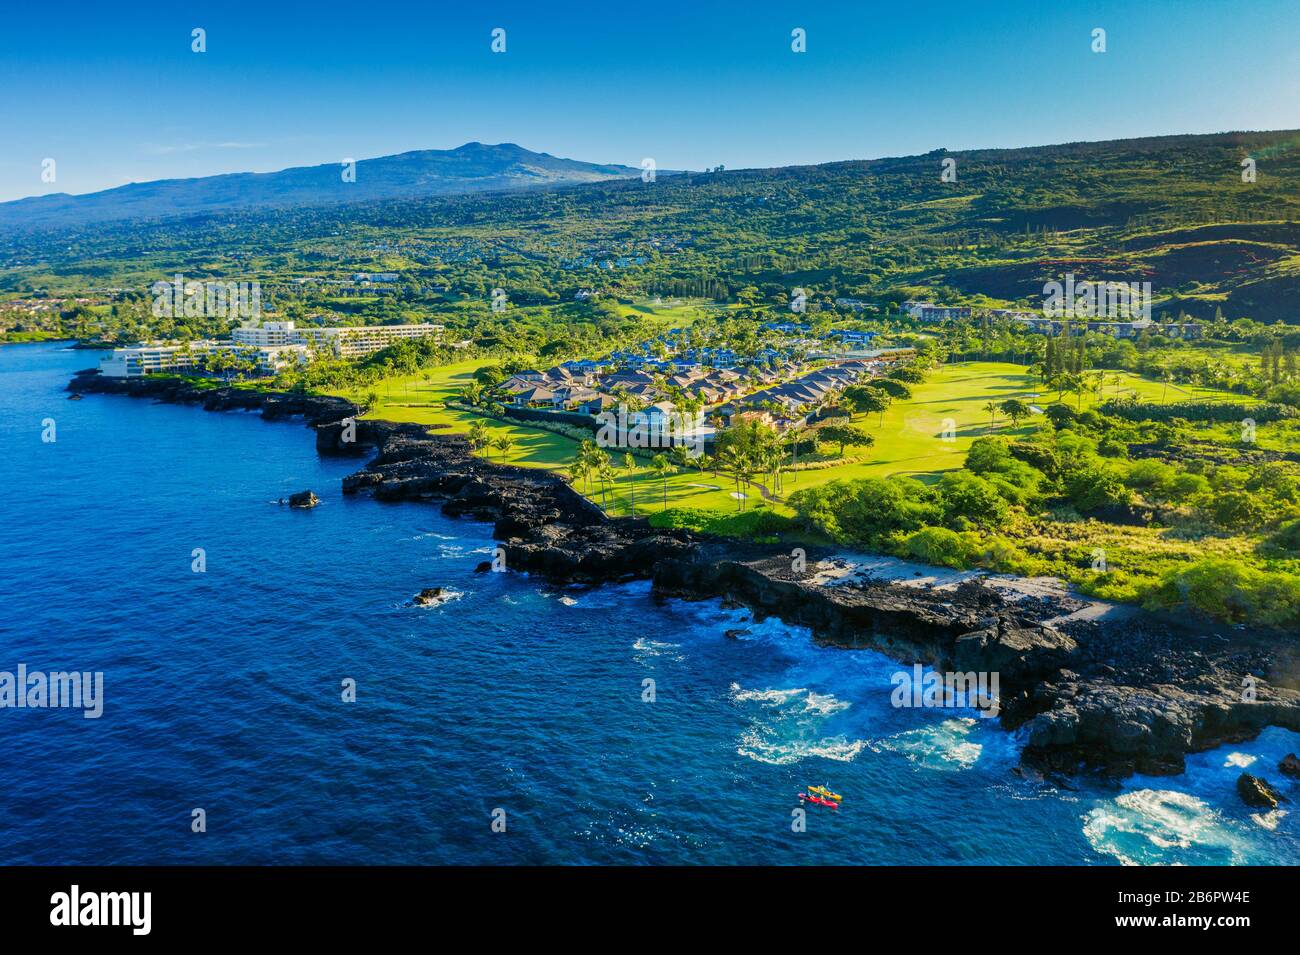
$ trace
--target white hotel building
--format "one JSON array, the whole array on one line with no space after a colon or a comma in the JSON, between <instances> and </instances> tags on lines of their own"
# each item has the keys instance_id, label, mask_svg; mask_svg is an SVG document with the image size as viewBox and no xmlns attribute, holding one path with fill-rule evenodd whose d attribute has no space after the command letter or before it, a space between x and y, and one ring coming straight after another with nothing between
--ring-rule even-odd
<instances>
[{"instance_id":1,"label":"white hotel building","mask_svg":"<svg viewBox=\"0 0 1300 955\"><path fill-rule=\"evenodd\" d=\"M412 339L440 336L444 329L443 325L429 324L339 327L296 327L294 322L264 322L256 327L238 327L232 330L232 339L235 343L263 347L318 344L330 346L335 354L347 358L368 354L386 347L400 339Z\"/></svg>"},{"instance_id":2,"label":"white hotel building","mask_svg":"<svg viewBox=\"0 0 1300 955\"><path fill-rule=\"evenodd\" d=\"M351 358L375 352L398 340L440 336L445 326L430 324L381 326L296 328L294 322L264 322L259 326L233 328L231 343L196 341L187 346L175 344L146 344L116 349L100 361L100 372L109 377L137 377L152 373L177 371L197 366L204 355L213 351L231 351L241 358L253 359L263 371L275 372L294 362L304 362L310 359L310 345L327 346L339 357Z\"/></svg>"}]
</instances>

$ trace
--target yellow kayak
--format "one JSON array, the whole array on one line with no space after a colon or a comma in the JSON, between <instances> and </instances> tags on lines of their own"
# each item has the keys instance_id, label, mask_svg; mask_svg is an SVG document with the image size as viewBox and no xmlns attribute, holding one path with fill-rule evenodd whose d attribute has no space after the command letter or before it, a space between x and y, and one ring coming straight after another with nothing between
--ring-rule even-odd
<instances>
[{"instance_id":1,"label":"yellow kayak","mask_svg":"<svg viewBox=\"0 0 1300 955\"><path fill-rule=\"evenodd\" d=\"M808 787L808 791L833 800L837 802L842 801L842 796L831 791L827 787L814 786Z\"/></svg>"}]
</instances>

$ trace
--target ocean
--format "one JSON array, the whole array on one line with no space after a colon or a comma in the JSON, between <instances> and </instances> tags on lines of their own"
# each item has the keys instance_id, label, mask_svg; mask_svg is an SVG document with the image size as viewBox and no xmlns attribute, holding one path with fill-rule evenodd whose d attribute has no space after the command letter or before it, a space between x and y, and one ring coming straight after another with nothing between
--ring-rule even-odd
<instances>
[{"instance_id":1,"label":"ocean","mask_svg":"<svg viewBox=\"0 0 1300 955\"><path fill-rule=\"evenodd\" d=\"M645 584L567 591L515 574L474 574L493 547L489 525L445 518L432 506L343 497L339 483L359 462L318 458L302 424L105 396L66 401L66 381L98 356L57 343L0 347L0 670L103 672L102 716L66 708L0 708L0 864L1195 864L1300 864L1300 831L1295 812L1256 813L1239 802L1234 781L1249 766L1295 796L1298 788L1275 771L1279 758L1300 749L1300 735L1272 728L1255 741L1192 756L1185 775L1065 788L1015 775L1019 740L973 710L894 709L890 675L906 667L873 652L818 646L807 631L710 602L656 601ZM796 831L797 793L823 783L845 797L839 812L807 806L804 831ZM455 596L437 609L411 606L412 595L438 585ZM277 500L309 487L323 500L313 511L290 510Z\"/></svg>"}]
</instances>

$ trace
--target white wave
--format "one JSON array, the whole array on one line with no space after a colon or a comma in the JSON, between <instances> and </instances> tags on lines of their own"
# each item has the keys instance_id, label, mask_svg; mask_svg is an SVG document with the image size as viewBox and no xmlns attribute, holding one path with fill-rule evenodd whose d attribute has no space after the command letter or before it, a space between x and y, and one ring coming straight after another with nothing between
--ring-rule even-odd
<instances>
[{"instance_id":1,"label":"white wave","mask_svg":"<svg viewBox=\"0 0 1300 955\"><path fill-rule=\"evenodd\" d=\"M984 750L983 745L969 738L976 728L977 722L975 718L964 717L945 720L941 723L919 727L879 740L872 746L873 750L894 752L904 756L910 761L928 768L941 769L968 769L978 762Z\"/></svg>"},{"instance_id":2,"label":"white wave","mask_svg":"<svg viewBox=\"0 0 1300 955\"><path fill-rule=\"evenodd\" d=\"M850 761L860 754L867 745L865 740L850 740L843 736L827 737L799 737L791 738L780 735L774 727L754 723L741 735L737 749L737 754L757 761L774 765L789 765L811 757L819 757L842 762Z\"/></svg>"},{"instance_id":3,"label":"white wave","mask_svg":"<svg viewBox=\"0 0 1300 955\"><path fill-rule=\"evenodd\" d=\"M854 759L867 745L865 740L849 738L841 734L825 736L821 728L827 718L848 708L851 704L828 693L819 693L803 687L754 689L745 689L733 682L730 687L731 698L738 704L754 704L760 708L738 740L737 754L757 761L777 765L788 765L814 756L843 762Z\"/></svg>"},{"instance_id":4,"label":"white wave","mask_svg":"<svg viewBox=\"0 0 1300 955\"><path fill-rule=\"evenodd\" d=\"M732 698L737 702L758 702L770 705L783 705L798 696L809 693L805 688L751 690L742 689L737 683L732 683L730 687Z\"/></svg>"},{"instance_id":5,"label":"white wave","mask_svg":"<svg viewBox=\"0 0 1300 955\"><path fill-rule=\"evenodd\" d=\"M1083 834L1094 850L1113 857L1126 865L1201 863L1237 863L1241 862L1239 841L1226 829L1223 818L1206 802L1193 795L1173 790L1141 789L1123 793L1091 810L1084 818ZM1194 848L1196 858L1186 858Z\"/></svg>"},{"instance_id":6,"label":"white wave","mask_svg":"<svg viewBox=\"0 0 1300 955\"><path fill-rule=\"evenodd\" d=\"M680 644L657 641L642 637L636 640L632 646L637 660L641 662L656 658L664 658L674 661L680 661L684 659L683 655L679 652Z\"/></svg>"},{"instance_id":7,"label":"white wave","mask_svg":"<svg viewBox=\"0 0 1300 955\"><path fill-rule=\"evenodd\" d=\"M1267 830L1276 830L1281 822L1288 814L1285 810L1278 809L1263 813L1253 813L1250 818L1258 825Z\"/></svg>"},{"instance_id":8,"label":"white wave","mask_svg":"<svg viewBox=\"0 0 1300 955\"><path fill-rule=\"evenodd\" d=\"M443 588L441 592L433 603L425 604L420 604L412 601L412 605L423 609L437 609L449 603L460 599L465 596L463 592Z\"/></svg>"}]
</instances>

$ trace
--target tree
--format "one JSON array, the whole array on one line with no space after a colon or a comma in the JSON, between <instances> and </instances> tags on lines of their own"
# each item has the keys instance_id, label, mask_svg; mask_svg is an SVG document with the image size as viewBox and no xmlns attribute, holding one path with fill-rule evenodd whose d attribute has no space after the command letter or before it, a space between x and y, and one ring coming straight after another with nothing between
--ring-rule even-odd
<instances>
[{"instance_id":1,"label":"tree","mask_svg":"<svg viewBox=\"0 0 1300 955\"><path fill-rule=\"evenodd\" d=\"M823 426L817 430L818 438L839 445L839 456L843 458L846 447L850 446L859 447L871 447L874 443L874 437L867 433L859 427L848 424L834 424Z\"/></svg>"},{"instance_id":2,"label":"tree","mask_svg":"<svg viewBox=\"0 0 1300 955\"><path fill-rule=\"evenodd\" d=\"M983 410L989 413L990 417L990 429L996 427L996 414L999 409L997 402L989 401L983 406Z\"/></svg>"},{"instance_id":3,"label":"tree","mask_svg":"<svg viewBox=\"0 0 1300 955\"><path fill-rule=\"evenodd\" d=\"M473 450L478 450L486 447L490 439L489 434L489 430L485 422L481 420L475 420L470 427L468 435L469 444ZM379 396L375 395L376 401Z\"/></svg>"},{"instance_id":4,"label":"tree","mask_svg":"<svg viewBox=\"0 0 1300 955\"><path fill-rule=\"evenodd\" d=\"M515 444L515 440L509 433L501 432L492 441L493 445L505 456Z\"/></svg>"},{"instance_id":5,"label":"tree","mask_svg":"<svg viewBox=\"0 0 1300 955\"><path fill-rule=\"evenodd\" d=\"M636 517L635 487L637 466L634 456L629 452L625 455L624 462L624 466L628 476L628 482L630 497L630 515Z\"/></svg>"},{"instance_id":6,"label":"tree","mask_svg":"<svg viewBox=\"0 0 1300 955\"><path fill-rule=\"evenodd\" d=\"M606 488L617 478L611 460L605 454L596 466L596 475L600 484L601 502L602 509L606 509Z\"/></svg>"},{"instance_id":7,"label":"tree","mask_svg":"<svg viewBox=\"0 0 1300 955\"><path fill-rule=\"evenodd\" d=\"M570 464L568 470L571 482L575 484L580 480L582 481L585 489L591 472L589 463L579 458Z\"/></svg>"},{"instance_id":8,"label":"tree","mask_svg":"<svg viewBox=\"0 0 1300 955\"><path fill-rule=\"evenodd\" d=\"M1013 428L1018 426L1019 421L1029 417L1032 413L1028 405L1019 399L1008 399L1000 404L999 408L1012 422Z\"/></svg>"},{"instance_id":9,"label":"tree","mask_svg":"<svg viewBox=\"0 0 1300 955\"><path fill-rule=\"evenodd\" d=\"M652 458L650 466L657 476L663 483L663 509L666 510L667 502L667 481L669 476L676 472L676 468L665 454L657 454Z\"/></svg>"},{"instance_id":10,"label":"tree","mask_svg":"<svg viewBox=\"0 0 1300 955\"><path fill-rule=\"evenodd\" d=\"M854 385L844 390L841 397L843 402L855 413L869 414L875 412L879 412L881 417L881 425L883 425L883 414L888 407L891 399L886 393L870 386Z\"/></svg>"}]
</instances>

